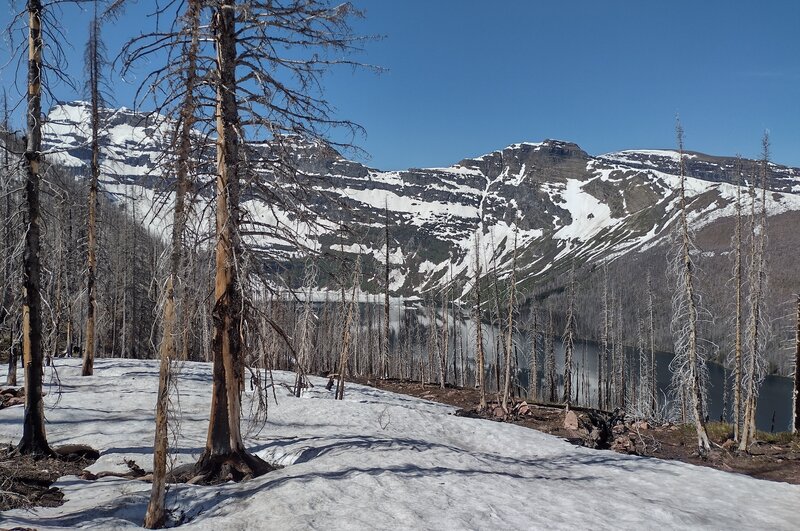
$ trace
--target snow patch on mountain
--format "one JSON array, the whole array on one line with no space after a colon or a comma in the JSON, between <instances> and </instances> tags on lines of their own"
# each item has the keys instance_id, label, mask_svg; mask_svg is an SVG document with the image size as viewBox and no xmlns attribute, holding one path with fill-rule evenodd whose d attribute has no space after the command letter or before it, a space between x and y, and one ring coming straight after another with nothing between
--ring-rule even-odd
<instances>
[{"instance_id":1,"label":"snow patch on mountain","mask_svg":"<svg viewBox=\"0 0 800 531\"><path fill-rule=\"evenodd\" d=\"M613 225L613 221L610 208L592 195L583 190L585 183L575 179L568 179L561 196L561 203L570 213L572 220L570 224L562 226L553 236L560 239L575 239L586 241L594 236L603 229Z\"/></svg>"},{"instance_id":2,"label":"snow patch on mountain","mask_svg":"<svg viewBox=\"0 0 800 531\"><path fill-rule=\"evenodd\" d=\"M640 150L626 150L609 153L600 156L599 158L625 163L634 163L641 162L641 158L648 159L654 159L658 158L665 159L675 162L680 162L680 152L673 150L649 150L644 149ZM689 159L696 158L697 155L684 152L683 155L684 159ZM649 161L649 164L655 166L655 162Z\"/></svg>"},{"instance_id":3,"label":"snow patch on mountain","mask_svg":"<svg viewBox=\"0 0 800 531\"><path fill-rule=\"evenodd\" d=\"M496 267L501 278L509 274L513 259L515 238L525 278L560 271L570 260L610 260L664 243L679 206L678 152L671 150L626 150L593 157L568 142L550 140L534 143L520 143L443 168L380 171L347 160L329 146L297 137L280 138L281 147L295 157L302 175L315 177L312 187L320 198L298 202L302 217L284 211L273 201L248 196L245 202L248 240L282 259L302 258L290 242L295 239L312 250L340 252L342 242L348 255L364 252L383 264L383 227L388 209L393 269L402 269L390 284L407 295L443 289L452 277L466 287L474 274L476 233L483 274ZM159 161L168 138L167 122L124 109L104 111L101 189L119 201L133 195L137 218L156 232L165 234L170 222L168 195L159 191L169 189L169 174L162 176ZM736 186L730 183L733 160L690 153L684 154L688 176L685 181L690 223L697 229L734 214ZM86 103L54 106L44 127L49 159L59 161L85 175L89 158ZM800 170L774 165L767 205L770 214L800 210ZM345 237L337 224L316 215L320 212L334 212L333 218L354 229ZM214 212L209 193L200 197L197 212ZM257 172L268 182L271 172L266 154ZM364 271L381 285L383 272ZM267 154L269 144L255 146Z\"/></svg>"}]
</instances>

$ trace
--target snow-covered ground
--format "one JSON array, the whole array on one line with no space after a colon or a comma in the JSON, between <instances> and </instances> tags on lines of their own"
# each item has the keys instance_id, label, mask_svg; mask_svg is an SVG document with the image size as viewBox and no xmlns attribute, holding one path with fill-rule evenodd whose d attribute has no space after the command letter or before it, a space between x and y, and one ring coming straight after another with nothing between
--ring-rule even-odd
<instances>
[{"instance_id":1,"label":"snow-covered ground","mask_svg":"<svg viewBox=\"0 0 800 531\"><path fill-rule=\"evenodd\" d=\"M319 377L302 398L293 398L282 384L292 383L292 374L276 373L278 404L271 403L267 425L247 438L249 448L265 459L285 465L282 469L245 483L216 486L171 486L167 507L186 513L186 527L212 529L436 529L709 528L796 529L800 487L765 481L690 465L579 448L557 438L514 425L454 416L452 407L356 385L347 385L344 402L334 401ZM97 360L93 377L80 377L78 360L57 360L62 393L51 387L47 399L48 436L52 444L87 443L101 451L102 457L90 470L125 470L123 458L133 459L146 469L150 468L157 367L156 361ZM67 476L55 483L67 496L62 507L0 513L0 527L27 526L42 529L80 527L110 529L140 526L151 486L115 477L90 482ZM179 463L196 459L204 443L210 397L210 365L187 363L180 370L180 434L174 455ZM21 434L21 407L0 410L0 443L17 440Z\"/></svg>"}]
</instances>

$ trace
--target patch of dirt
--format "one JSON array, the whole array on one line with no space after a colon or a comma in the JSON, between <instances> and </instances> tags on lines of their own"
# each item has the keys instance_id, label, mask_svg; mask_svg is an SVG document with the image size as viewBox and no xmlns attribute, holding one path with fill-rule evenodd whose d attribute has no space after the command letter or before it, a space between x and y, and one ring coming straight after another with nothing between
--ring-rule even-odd
<instances>
[{"instance_id":1,"label":"patch of dirt","mask_svg":"<svg viewBox=\"0 0 800 531\"><path fill-rule=\"evenodd\" d=\"M216 456L211 464L202 467L196 463L189 463L177 466L166 472L165 484L187 484L207 486L223 484L231 481L236 482L246 481L281 468L282 466L264 461L257 456L244 453L236 453L226 456ZM152 483L154 473L146 471L133 460L122 459L128 468L128 472L120 472L102 471L95 473L84 470L80 475L81 479L92 481L106 477L115 477Z\"/></svg>"},{"instance_id":2,"label":"patch of dirt","mask_svg":"<svg viewBox=\"0 0 800 531\"><path fill-rule=\"evenodd\" d=\"M487 394L487 411L478 412L479 394L476 389L448 386L443 390L437 385L392 379L386 380L355 378L353 382L459 407L458 415L512 423L561 437L579 446L587 446L625 453L679 461L747 475L761 479L800 484L800 436L784 432L775 434L758 432L756 441L747 452L739 452L733 443L731 425L717 422L708 424L707 428L713 449L702 457L698 452L694 426L637 422L619 411L612 413L577 407L571 408L574 413L566 423L567 414L563 405L541 404L515 399L512 411L507 415L498 404L496 394Z\"/></svg>"},{"instance_id":3,"label":"patch of dirt","mask_svg":"<svg viewBox=\"0 0 800 531\"><path fill-rule=\"evenodd\" d=\"M24 388L16 388L10 387L8 388L0 388L0 409L17 405L24 405Z\"/></svg>"},{"instance_id":4,"label":"patch of dirt","mask_svg":"<svg viewBox=\"0 0 800 531\"><path fill-rule=\"evenodd\" d=\"M794 436L787 432L773 434L758 432L755 443L751 446L748 453L738 452L732 440L732 428L730 424L710 423L707 427L713 448L706 457L699 456L696 450L696 434L693 426L681 426L659 427L654 430L661 447L651 455L658 457L677 460L703 466L708 466L721 470L740 473L761 479L800 484L800 437Z\"/></svg>"},{"instance_id":5,"label":"patch of dirt","mask_svg":"<svg viewBox=\"0 0 800 531\"><path fill-rule=\"evenodd\" d=\"M30 456L17 454L12 446L0 449L0 511L18 508L28 508L36 506L53 507L62 505L64 495L59 489L50 486L60 477L70 475L80 476L83 469L95 462L98 456L97 452L87 448L74 446L56 449L58 456L37 459Z\"/></svg>"}]
</instances>

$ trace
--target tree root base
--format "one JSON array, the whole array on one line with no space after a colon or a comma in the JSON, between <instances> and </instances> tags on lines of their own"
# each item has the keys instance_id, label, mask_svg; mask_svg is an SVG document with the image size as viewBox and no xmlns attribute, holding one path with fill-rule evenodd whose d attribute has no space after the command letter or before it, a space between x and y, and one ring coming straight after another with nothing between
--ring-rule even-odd
<instances>
[{"instance_id":1,"label":"tree root base","mask_svg":"<svg viewBox=\"0 0 800 531\"><path fill-rule=\"evenodd\" d=\"M181 477L185 478L190 475L184 482L191 484L212 485L232 481L236 482L245 481L268 473L276 468L260 458L243 451L220 455L203 454L198 462L194 465L190 465L173 470L174 479Z\"/></svg>"}]
</instances>

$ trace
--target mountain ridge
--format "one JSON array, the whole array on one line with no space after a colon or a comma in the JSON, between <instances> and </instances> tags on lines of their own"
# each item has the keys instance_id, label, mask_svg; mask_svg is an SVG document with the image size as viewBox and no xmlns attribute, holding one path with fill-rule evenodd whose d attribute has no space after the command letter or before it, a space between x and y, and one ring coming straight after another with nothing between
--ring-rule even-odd
<instances>
[{"instance_id":1,"label":"mountain ridge","mask_svg":"<svg viewBox=\"0 0 800 531\"><path fill-rule=\"evenodd\" d=\"M312 190L336 199L336 203L316 198L303 207L354 227L355 237L344 238L333 229L301 227L302 223L292 212L270 213L257 195L244 202L261 224L288 229L293 223L310 249L365 255L366 289L378 293L385 245L380 241L384 207L388 205L393 263L391 290L397 296L440 291L453 279L466 288L473 274L475 232L479 233L484 272L495 268L507 276L513 254L513 239L517 238L521 283L563 270L566 264L611 260L663 243L677 211L677 152L673 150L624 150L593 156L571 141L548 139L541 142L521 142L475 157L465 158L446 168L416 168L386 172L348 159L334 148L302 140L286 142L298 171L314 179ZM104 111L108 126L102 136L103 160L102 188L111 195L142 196L145 202L155 201L155 191L164 184L155 174L167 140L166 126L150 116L123 109ZM736 187L732 182L736 159L686 151L687 189L690 222L698 229L732 214ZM85 102L53 107L43 133L51 158L78 170L88 162ZM800 169L771 163L768 182L770 214L800 211ZM283 259L293 260L292 249L268 238L256 243L266 248L273 245ZM169 220L154 215L152 224L164 231ZM139 209L144 222L153 206Z\"/></svg>"}]
</instances>

